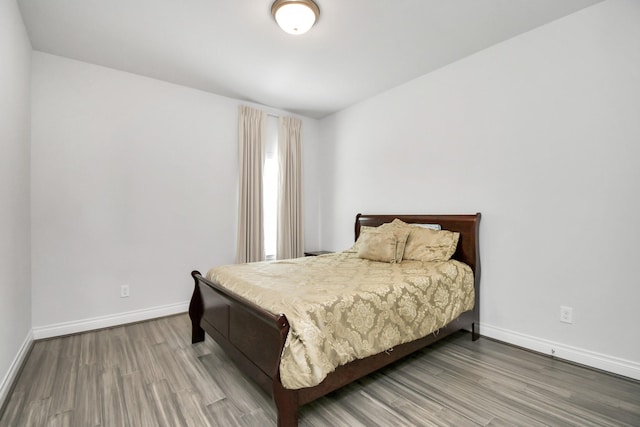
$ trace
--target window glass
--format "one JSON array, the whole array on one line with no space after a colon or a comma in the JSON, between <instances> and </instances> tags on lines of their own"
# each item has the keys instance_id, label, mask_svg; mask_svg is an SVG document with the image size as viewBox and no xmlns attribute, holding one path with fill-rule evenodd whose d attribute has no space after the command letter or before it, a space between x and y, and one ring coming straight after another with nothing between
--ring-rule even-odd
<instances>
[{"instance_id":1,"label":"window glass","mask_svg":"<svg viewBox=\"0 0 640 427\"><path fill-rule=\"evenodd\" d=\"M278 195L278 177L279 173L278 152L277 148L278 144L278 121L277 117L267 116L267 138L265 146L265 159L263 169L263 205L264 227L264 239L265 255L267 260L272 260L276 259L277 242L277 217Z\"/></svg>"}]
</instances>

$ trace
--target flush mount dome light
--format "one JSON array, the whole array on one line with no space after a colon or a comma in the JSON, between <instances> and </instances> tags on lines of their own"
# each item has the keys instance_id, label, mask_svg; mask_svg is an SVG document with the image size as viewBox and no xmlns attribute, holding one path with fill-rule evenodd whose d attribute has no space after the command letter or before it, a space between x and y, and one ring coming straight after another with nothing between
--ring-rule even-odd
<instances>
[{"instance_id":1,"label":"flush mount dome light","mask_svg":"<svg viewBox=\"0 0 640 427\"><path fill-rule=\"evenodd\" d=\"M297 35L306 33L314 24L318 18L320 13L318 6L313 0L277 0L272 4L271 12L281 29L290 34Z\"/></svg>"}]
</instances>

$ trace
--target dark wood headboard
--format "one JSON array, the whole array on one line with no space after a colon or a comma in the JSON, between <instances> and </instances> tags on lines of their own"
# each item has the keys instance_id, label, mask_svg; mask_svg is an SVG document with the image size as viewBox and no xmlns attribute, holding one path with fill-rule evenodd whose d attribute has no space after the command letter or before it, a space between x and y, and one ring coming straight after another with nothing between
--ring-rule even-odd
<instances>
[{"instance_id":1,"label":"dark wood headboard","mask_svg":"<svg viewBox=\"0 0 640 427\"><path fill-rule=\"evenodd\" d=\"M358 213L356 217L355 226L355 240L360 235L360 226L370 226L375 227L391 221L397 218L407 223L440 224L443 230L455 231L460 233L460 237L457 249L452 258L463 262L470 266L474 272L476 284L479 284L480 270L479 243L479 225L481 213L459 215L455 214L437 215L400 215L387 214L381 215L375 214L362 214Z\"/></svg>"}]
</instances>

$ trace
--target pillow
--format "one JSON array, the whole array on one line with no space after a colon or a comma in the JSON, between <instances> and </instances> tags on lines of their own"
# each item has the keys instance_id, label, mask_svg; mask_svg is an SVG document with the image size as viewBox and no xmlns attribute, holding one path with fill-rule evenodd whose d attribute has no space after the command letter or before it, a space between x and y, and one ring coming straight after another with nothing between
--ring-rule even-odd
<instances>
[{"instance_id":1,"label":"pillow","mask_svg":"<svg viewBox=\"0 0 640 427\"><path fill-rule=\"evenodd\" d=\"M441 230L442 228L440 224L418 223L413 223L409 224L397 218L395 218L392 222L391 224L393 224L397 226L416 227L427 228L435 230Z\"/></svg>"},{"instance_id":2,"label":"pillow","mask_svg":"<svg viewBox=\"0 0 640 427\"><path fill-rule=\"evenodd\" d=\"M357 253L359 248L359 243L360 239L362 236L370 231L378 229L376 228L378 227L365 226L361 226L360 231L359 237L358 238L352 247L345 251L346 252L353 252Z\"/></svg>"},{"instance_id":3,"label":"pillow","mask_svg":"<svg viewBox=\"0 0 640 427\"><path fill-rule=\"evenodd\" d=\"M393 222L391 223L386 223L376 228L381 231L392 231L396 238L396 262L401 262L404 254L406 242L408 238L410 231L408 227L403 226Z\"/></svg>"},{"instance_id":4,"label":"pillow","mask_svg":"<svg viewBox=\"0 0 640 427\"><path fill-rule=\"evenodd\" d=\"M442 228L440 224L426 224L412 223L411 226L415 226L418 227L431 229L436 230L442 230Z\"/></svg>"},{"instance_id":5,"label":"pillow","mask_svg":"<svg viewBox=\"0 0 640 427\"><path fill-rule=\"evenodd\" d=\"M452 257L456 250L459 239L460 233L443 230L439 231L420 227L410 226L410 233L406 243L403 258L405 259L423 261L444 261L448 260Z\"/></svg>"},{"instance_id":6,"label":"pillow","mask_svg":"<svg viewBox=\"0 0 640 427\"><path fill-rule=\"evenodd\" d=\"M396 237L393 231L383 231L373 230L361 234L357 241L358 251L358 257L374 261L378 261L394 263L396 262Z\"/></svg>"}]
</instances>

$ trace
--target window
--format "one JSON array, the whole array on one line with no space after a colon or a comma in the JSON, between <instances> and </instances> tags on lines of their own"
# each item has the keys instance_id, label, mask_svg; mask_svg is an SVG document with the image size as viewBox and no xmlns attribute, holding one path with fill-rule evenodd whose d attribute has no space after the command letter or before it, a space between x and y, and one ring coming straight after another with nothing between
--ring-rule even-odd
<instances>
[{"instance_id":1,"label":"window","mask_svg":"<svg viewBox=\"0 0 640 427\"><path fill-rule=\"evenodd\" d=\"M279 166L278 153L278 118L273 116L267 116L267 133L265 145L265 157L263 169L263 206L264 228L264 242L265 256L266 260L275 260L277 249L277 223Z\"/></svg>"}]
</instances>

